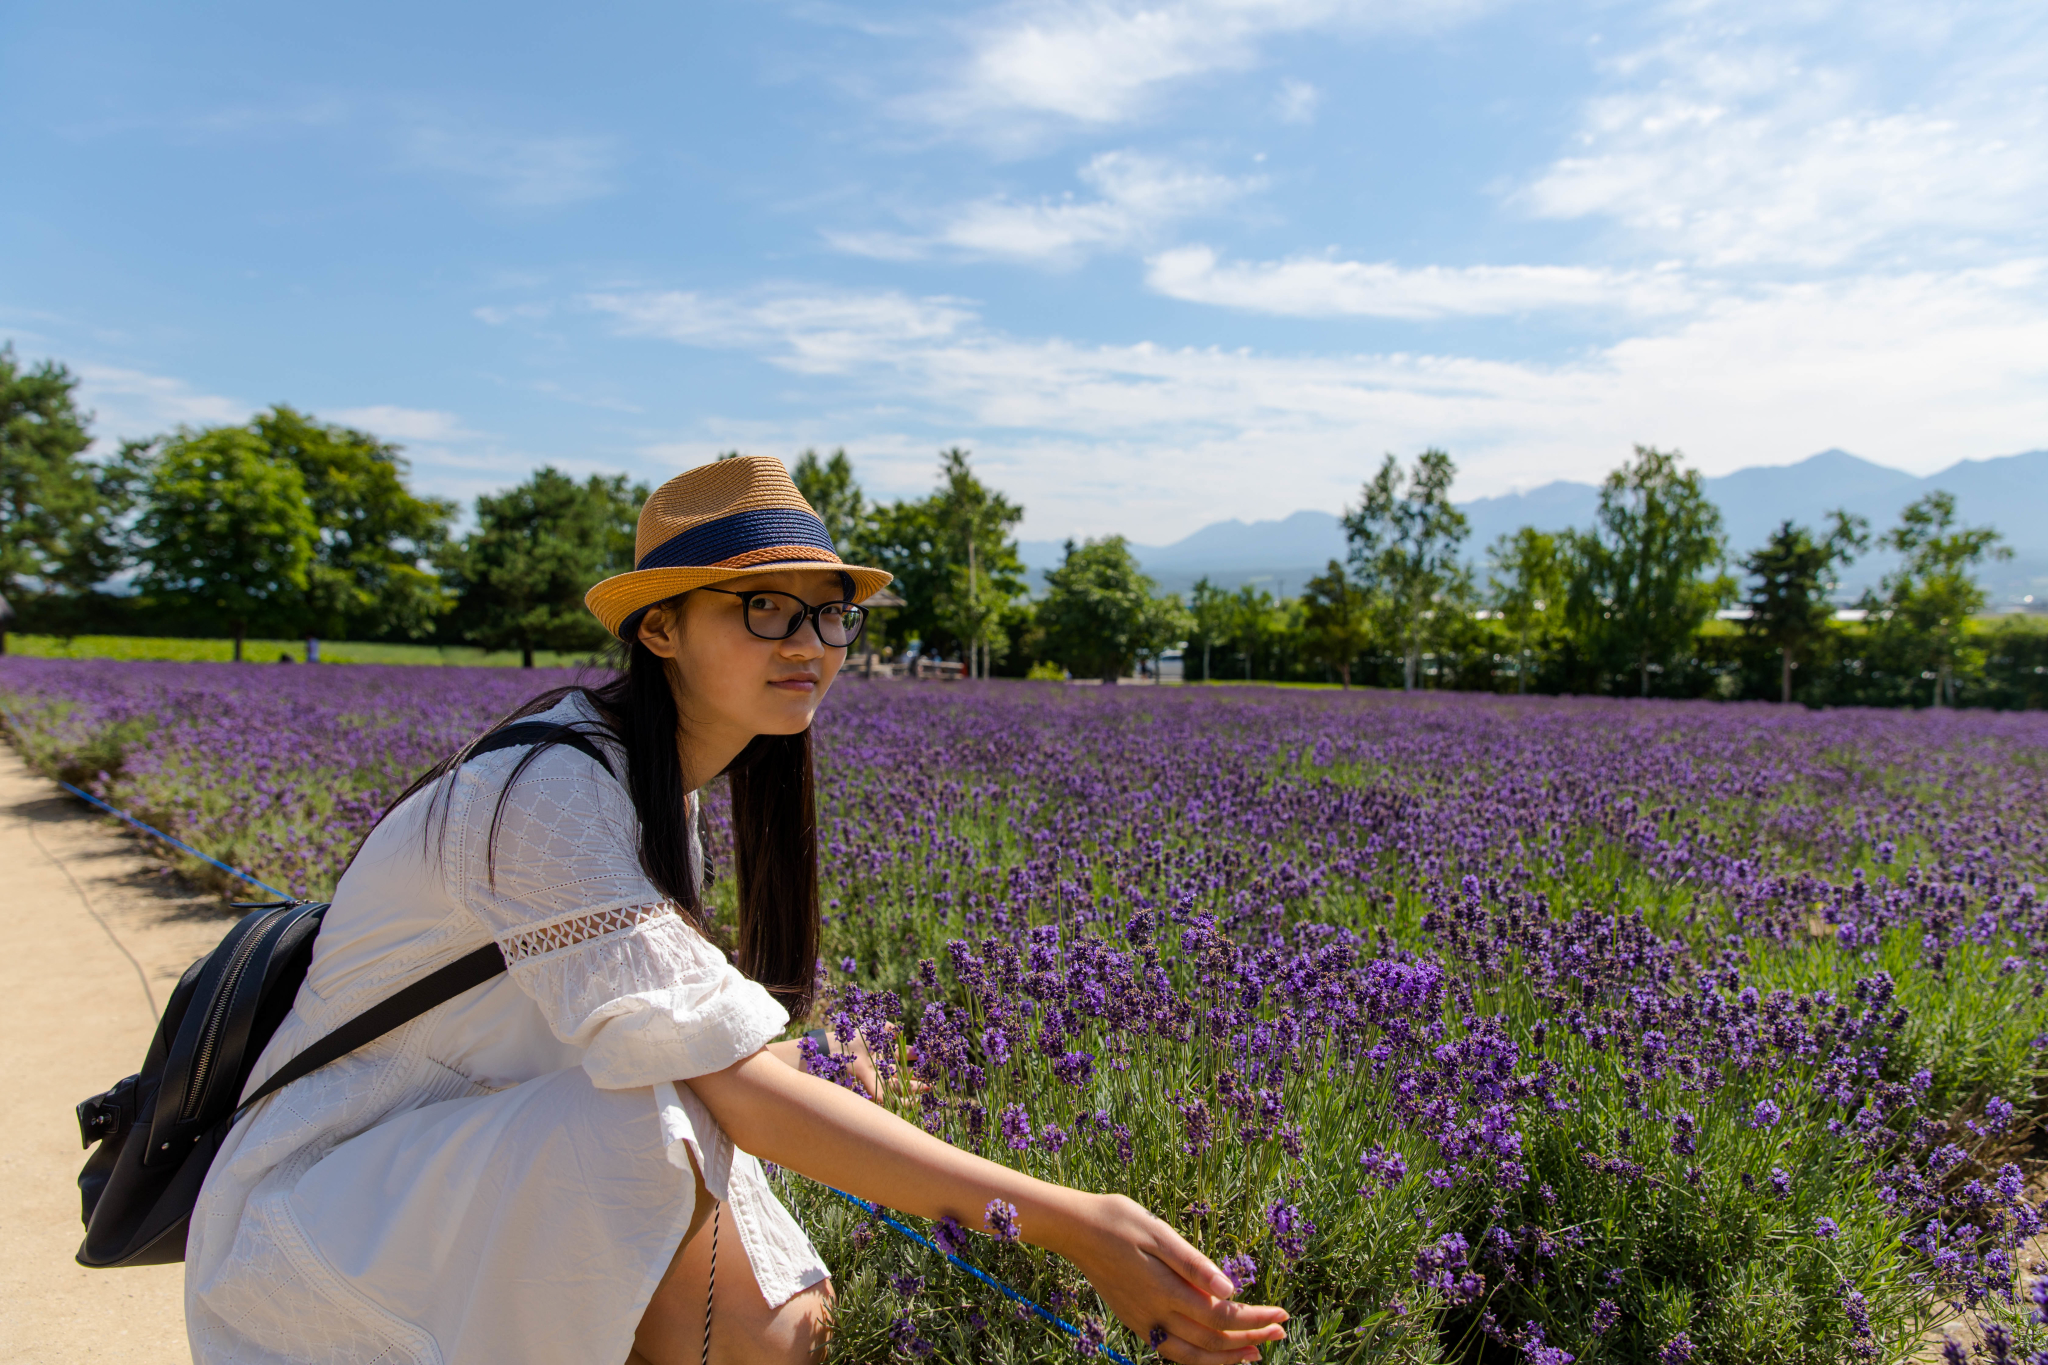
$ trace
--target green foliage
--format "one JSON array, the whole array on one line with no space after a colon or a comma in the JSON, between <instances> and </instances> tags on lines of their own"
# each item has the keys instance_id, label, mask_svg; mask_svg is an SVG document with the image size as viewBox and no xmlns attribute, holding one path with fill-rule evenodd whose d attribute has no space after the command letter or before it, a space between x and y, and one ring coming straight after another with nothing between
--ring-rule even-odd
<instances>
[{"instance_id":1,"label":"green foliage","mask_svg":"<svg viewBox=\"0 0 2048 1365\"><path fill-rule=\"evenodd\" d=\"M1403 686L1412 690L1416 684L1421 654L1433 638L1439 617L1469 596L1469 573L1459 555L1468 528L1466 516L1448 501L1456 467L1447 453L1431 447L1416 459L1412 472L1404 476L1395 456L1388 454L1378 472L1364 485L1359 506L1346 509L1343 523L1357 580L1381 612L1384 632L1404 656Z\"/></svg>"},{"instance_id":2,"label":"green foliage","mask_svg":"<svg viewBox=\"0 0 2048 1365\"><path fill-rule=\"evenodd\" d=\"M398 447L351 428L322 423L285 405L257 414L249 425L273 458L298 469L317 532L300 627L305 633L325 637L418 639L427 636L454 603L428 565L442 554L456 509L452 502L415 496L406 485L407 466Z\"/></svg>"},{"instance_id":3,"label":"green foliage","mask_svg":"<svg viewBox=\"0 0 2048 1365\"><path fill-rule=\"evenodd\" d=\"M1341 563L1332 558L1323 574L1307 581L1302 598L1304 654L1308 659L1338 670L1345 688L1350 687L1352 663L1371 641L1370 603L1364 592L1349 580Z\"/></svg>"},{"instance_id":4,"label":"green foliage","mask_svg":"<svg viewBox=\"0 0 2048 1365\"><path fill-rule=\"evenodd\" d=\"M1234 610L1232 594L1214 585L1205 575L1194 584L1188 604L1190 627L1187 661L1183 676L1192 681L1195 677L1191 664L1194 653L1199 651L1202 661L1199 680L1208 681L1212 679L1211 666L1215 650L1219 643L1228 643L1232 633Z\"/></svg>"},{"instance_id":5,"label":"green foliage","mask_svg":"<svg viewBox=\"0 0 2048 1365\"><path fill-rule=\"evenodd\" d=\"M1955 701L1957 673L1982 668L1984 657L1971 640L1969 619L1983 608L1987 597L1973 570L1987 559L2009 557L1998 532L1990 528L1964 528L1957 525L1954 497L1938 490L1914 502L1902 512L1900 524L1880 538L1879 546L1900 553L1903 562L1864 601L1878 645L1932 677L1934 705Z\"/></svg>"},{"instance_id":6,"label":"green foliage","mask_svg":"<svg viewBox=\"0 0 2048 1365\"><path fill-rule=\"evenodd\" d=\"M1833 594L1838 584L1837 566L1848 564L1867 544L1867 520L1838 510L1832 514L1833 526L1826 536L1817 540L1809 529L1785 520L1765 543L1741 562L1754 581L1745 599L1750 612L1746 630L1779 652L1781 660L1781 703L1792 701L1792 674L1833 622Z\"/></svg>"},{"instance_id":7,"label":"green foliage","mask_svg":"<svg viewBox=\"0 0 2048 1365\"><path fill-rule=\"evenodd\" d=\"M531 667L536 649L598 651L610 641L583 604L584 593L600 579L632 568L636 514L650 491L620 476L590 476L582 485L551 466L544 466L524 483L504 493L476 499L477 531L445 554L444 573L460 600L454 623L461 639L492 649L517 648Z\"/></svg>"},{"instance_id":8,"label":"green foliage","mask_svg":"<svg viewBox=\"0 0 2048 1365\"><path fill-rule=\"evenodd\" d=\"M1024 569L1011 535L1024 510L986 486L972 470L969 452L956 446L941 453L939 486L929 497L874 507L857 540L869 562L896 575L892 589L907 601L892 623L895 631L922 640L928 647L966 649L976 643L1008 643L1015 633L1005 626L1007 606L1026 591Z\"/></svg>"},{"instance_id":9,"label":"green foliage","mask_svg":"<svg viewBox=\"0 0 2048 1365\"><path fill-rule=\"evenodd\" d=\"M804 450L790 470L792 480L823 521L841 558L850 563L862 563L860 545L867 513L866 498L855 477L851 461L844 449L839 447L824 461L813 448Z\"/></svg>"},{"instance_id":10,"label":"green foliage","mask_svg":"<svg viewBox=\"0 0 2048 1365\"><path fill-rule=\"evenodd\" d=\"M296 465L274 458L262 437L247 428L223 427L199 431L183 430L167 440L151 462L137 532L148 548L139 582L144 593L171 611L228 625L238 643L252 629L286 635L297 625L314 557L318 527L308 501L306 484Z\"/></svg>"},{"instance_id":11,"label":"green foliage","mask_svg":"<svg viewBox=\"0 0 2048 1365\"><path fill-rule=\"evenodd\" d=\"M1112 684L1130 669L1141 655L1153 653L1176 638L1185 614L1176 601L1154 597L1155 582L1141 573L1124 537L1114 536L1077 545L1068 540L1062 565L1048 572L1049 589L1037 612L1046 636L1045 648L1077 675L1097 677Z\"/></svg>"},{"instance_id":12,"label":"green foliage","mask_svg":"<svg viewBox=\"0 0 2048 1365\"><path fill-rule=\"evenodd\" d=\"M1526 526L1511 534L1503 534L1490 549L1489 595L1492 607L1516 644L1516 692L1526 692L1532 639L1540 641L1560 628L1563 621L1568 567L1565 548L1556 536Z\"/></svg>"},{"instance_id":13,"label":"green foliage","mask_svg":"<svg viewBox=\"0 0 2048 1365\"><path fill-rule=\"evenodd\" d=\"M11 345L0 347L0 592L17 599L27 595L32 579L38 592L85 593L125 565L125 545L120 526L131 505L132 460L122 457L101 466L82 458L90 443L89 416L78 411L74 397L77 381L63 365L47 360L29 369L18 363Z\"/></svg>"},{"instance_id":14,"label":"green foliage","mask_svg":"<svg viewBox=\"0 0 2048 1365\"><path fill-rule=\"evenodd\" d=\"M1680 454L1637 445L1634 460L1609 474L1602 486L1594 531L1572 536L1576 562L1568 608L1580 640L1605 674L1629 669L1637 673L1639 695L1649 696L1651 673L1665 671L1734 588L1725 575L1708 578L1705 573L1720 562L1723 542L1720 514L1706 496L1698 471L1679 468Z\"/></svg>"}]
</instances>

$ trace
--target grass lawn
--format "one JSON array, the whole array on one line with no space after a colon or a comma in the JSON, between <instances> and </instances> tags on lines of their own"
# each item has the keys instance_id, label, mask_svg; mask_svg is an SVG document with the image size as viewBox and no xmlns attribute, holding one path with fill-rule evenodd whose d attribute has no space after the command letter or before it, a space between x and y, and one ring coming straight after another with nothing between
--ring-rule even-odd
<instances>
[{"instance_id":1,"label":"grass lawn","mask_svg":"<svg viewBox=\"0 0 2048 1365\"><path fill-rule=\"evenodd\" d=\"M6 638L7 652L31 657L212 662L232 661L233 640L89 635L70 637L9 633ZM402 664L518 667L522 661L518 651L486 651L477 647L321 640L318 653L322 664ZM305 662L304 640L249 639L245 641L244 659L251 663ZM536 650L535 665L542 667L573 667L591 662L591 655Z\"/></svg>"}]
</instances>

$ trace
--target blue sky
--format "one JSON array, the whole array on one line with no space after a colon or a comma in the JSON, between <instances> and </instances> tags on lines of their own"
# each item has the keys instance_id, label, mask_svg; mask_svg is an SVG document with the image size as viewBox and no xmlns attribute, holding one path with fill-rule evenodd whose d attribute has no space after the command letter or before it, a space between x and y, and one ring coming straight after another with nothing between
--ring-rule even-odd
<instances>
[{"instance_id":1,"label":"blue sky","mask_svg":"<svg viewBox=\"0 0 2048 1365\"><path fill-rule=\"evenodd\" d=\"M108 440L290 403L404 442L423 488L467 499L545 463L659 479L728 447L774 455L845 444L876 495L923 492L942 445L969 445L986 475L1026 505L1029 538L1120 532L1161 543L1215 520L1342 506L1384 451L1451 450L1465 497L1602 474L1638 441L1682 448L1710 474L1841 447L1912 472L2048 444L2048 6L1737 0L1625 5L1524 0L1151 0L1147 3L546 5L19 4L0 14L0 339L71 364Z\"/></svg>"}]
</instances>

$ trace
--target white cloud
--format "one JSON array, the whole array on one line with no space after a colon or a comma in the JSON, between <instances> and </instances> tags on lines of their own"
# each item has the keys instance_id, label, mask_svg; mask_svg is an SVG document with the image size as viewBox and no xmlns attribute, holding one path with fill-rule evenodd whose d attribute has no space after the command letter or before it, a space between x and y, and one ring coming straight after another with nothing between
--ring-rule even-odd
<instances>
[{"instance_id":1,"label":"white cloud","mask_svg":"<svg viewBox=\"0 0 2048 1365\"><path fill-rule=\"evenodd\" d=\"M2048 260L1983 270L1915 273L1832 283L1768 287L1715 299L1684 321L1558 365L1410 353L1298 356L1235 350L1096 345L1011 337L984 327L959 300L882 295L710 300L695 296L612 297L604 306L629 329L705 345L745 346L780 367L844 382L860 399L848 413L905 412L976 447L1002 485L1031 509L1032 534L1124 532L1143 540L1170 539L1218 515L1280 516L1304 506L1340 506L1382 451L1445 445L1462 465L1461 497L1556 477L1595 479L1639 441L1682 447L1708 472L1788 460L1837 444L1884 463L1926 471L1960 458L2034 446L2048 427ZM901 416L846 430L835 441L904 443Z\"/></svg>"},{"instance_id":2,"label":"white cloud","mask_svg":"<svg viewBox=\"0 0 2048 1365\"><path fill-rule=\"evenodd\" d=\"M938 252L975 259L992 259L1067 265L1091 252L1139 247L1174 221L1214 211L1259 185L1257 180L1239 180L1128 150L1098 154L1080 169L1079 176L1099 197L1022 203L1002 197L978 200L953 209L926 235L827 232L827 240L844 251L890 260L916 259Z\"/></svg>"},{"instance_id":3,"label":"white cloud","mask_svg":"<svg viewBox=\"0 0 2048 1365\"><path fill-rule=\"evenodd\" d=\"M1977 20L1949 31L1887 23L1885 9L1869 15L1831 12L1809 32L1797 27L1798 10L1776 22L1738 7L1688 17L1671 35L1608 64L1610 91L1588 102L1573 148L1535 176L1515 200L1540 218L1608 218L1663 255L1677 250L1703 265L1834 267L1858 259L1982 261L1986 245L2040 237L2048 216L2048 33Z\"/></svg>"},{"instance_id":4,"label":"white cloud","mask_svg":"<svg viewBox=\"0 0 2048 1365\"><path fill-rule=\"evenodd\" d=\"M1283 122L1294 124L1313 123L1321 97L1320 91L1308 82L1291 77L1283 80L1274 100L1275 115Z\"/></svg>"},{"instance_id":5,"label":"white cloud","mask_svg":"<svg viewBox=\"0 0 2048 1365\"><path fill-rule=\"evenodd\" d=\"M82 363L72 367L78 377L81 405L95 413L94 427L101 435L99 444L150 437L182 425L203 426L239 423L249 419L256 406L242 400L195 390L187 381L128 368L92 363Z\"/></svg>"},{"instance_id":6,"label":"white cloud","mask_svg":"<svg viewBox=\"0 0 2048 1365\"><path fill-rule=\"evenodd\" d=\"M324 416L334 421L364 430L387 440L440 441L469 439L479 434L464 428L455 414L444 411L377 405L334 410Z\"/></svg>"},{"instance_id":7,"label":"white cloud","mask_svg":"<svg viewBox=\"0 0 2048 1365\"><path fill-rule=\"evenodd\" d=\"M1367 316L1410 320L1519 313L1556 308L1595 308L1647 313L1672 312L1688 303L1688 288L1675 272L1625 272L1566 266L1404 267L1306 256L1278 262L1224 264L1207 246L1188 246L1159 253L1148 262L1147 283L1157 292L1178 299L1264 313L1300 317Z\"/></svg>"},{"instance_id":8,"label":"white cloud","mask_svg":"<svg viewBox=\"0 0 2048 1365\"><path fill-rule=\"evenodd\" d=\"M1484 0L1020 0L962 26L967 53L948 64L959 76L941 89L916 95L899 106L904 112L951 129L973 129L1007 139L1027 133L1014 122L1019 114L1099 126L1124 122L1145 112L1162 88L1215 72L1248 69L1262 61L1261 44L1270 37L1321 29L1364 30L1453 24L1484 7Z\"/></svg>"},{"instance_id":9,"label":"white cloud","mask_svg":"<svg viewBox=\"0 0 2048 1365\"><path fill-rule=\"evenodd\" d=\"M584 304L617 320L617 329L625 335L653 337L714 348L782 348L777 361L788 369L824 374L842 372L871 356L940 343L960 332L972 319L972 313L958 300L940 297L918 299L892 292L807 293L788 290L765 290L744 298L721 298L680 291L645 293L618 291L587 295Z\"/></svg>"},{"instance_id":10,"label":"white cloud","mask_svg":"<svg viewBox=\"0 0 2048 1365\"><path fill-rule=\"evenodd\" d=\"M404 140L405 159L416 168L472 180L486 187L489 197L503 206L519 208L549 208L606 196L615 189L612 177L620 158L614 138L564 135L523 136L431 124L413 129Z\"/></svg>"}]
</instances>

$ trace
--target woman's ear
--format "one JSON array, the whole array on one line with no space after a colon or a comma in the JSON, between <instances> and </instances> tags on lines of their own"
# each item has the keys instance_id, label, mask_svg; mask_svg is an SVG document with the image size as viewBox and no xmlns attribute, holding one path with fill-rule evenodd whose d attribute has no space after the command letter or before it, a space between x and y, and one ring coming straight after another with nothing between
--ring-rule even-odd
<instances>
[{"instance_id":1,"label":"woman's ear","mask_svg":"<svg viewBox=\"0 0 2048 1365\"><path fill-rule=\"evenodd\" d=\"M681 651L681 613L679 602L674 604L658 604L647 609L643 615L638 628L638 639L656 656L666 659L677 659Z\"/></svg>"}]
</instances>

